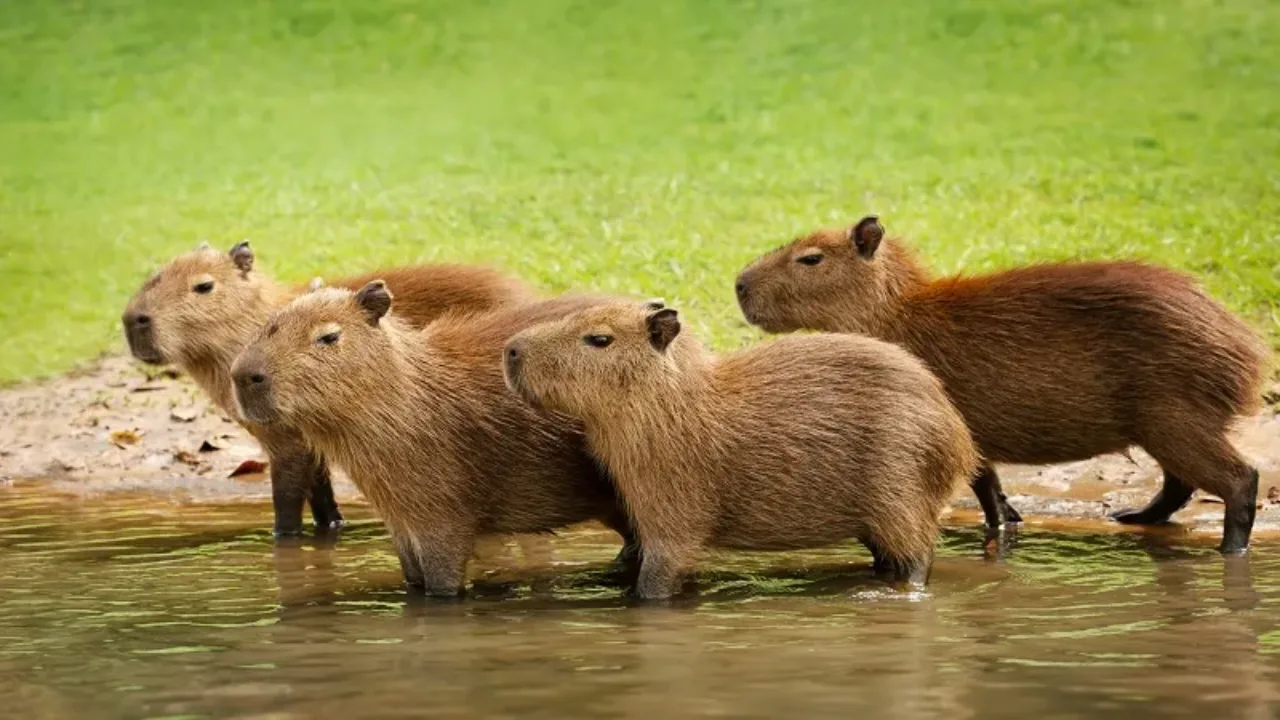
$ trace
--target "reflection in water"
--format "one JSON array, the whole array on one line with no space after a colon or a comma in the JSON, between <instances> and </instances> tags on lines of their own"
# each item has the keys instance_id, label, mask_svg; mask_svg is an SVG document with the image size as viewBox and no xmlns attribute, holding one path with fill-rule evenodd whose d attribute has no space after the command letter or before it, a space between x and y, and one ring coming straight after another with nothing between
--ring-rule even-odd
<instances>
[{"instance_id":1,"label":"reflection in water","mask_svg":"<svg viewBox=\"0 0 1280 720\"><path fill-rule=\"evenodd\" d=\"M581 529L553 539L491 540L473 563L474 592L466 602L444 603L409 597L400 589L398 565L380 525L365 516L335 541L315 538L277 544L261 529L265 507L178 507L119 497L59 501L37 488L0 489L0 668L7 715L194 715L377 716L576 715L647 718L655 715L757 717L830 715L916 718L1134 716L1264 718L1274 714L1280 631L1280 565L1273 545L1262 543L1250 557L1224 560L1209 548L1188 547L1161 535L1057 533L1025 528L1010 548L991 547L978 530L948 530L929 593L905 596L872 578L862 549L852 547L783 555L727 555L707 561L695 596L667 606L638 606L623 597L608 562L617 550L613 534Z\"/></svg>"}]
</instances>

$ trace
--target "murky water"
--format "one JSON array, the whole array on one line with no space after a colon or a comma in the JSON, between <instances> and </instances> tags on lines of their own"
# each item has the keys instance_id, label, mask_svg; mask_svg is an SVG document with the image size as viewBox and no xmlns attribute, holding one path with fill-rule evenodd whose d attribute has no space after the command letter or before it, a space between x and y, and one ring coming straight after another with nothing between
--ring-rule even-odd
<instances>
[{"instance_id":1,"label":"murky water","mask_svg":"<svg viewBox=\"0 0 1280 720\"><path fill-rule=\"evenodd\" d=\"M707 561L696 598L668 607L633 606L613 586L605 565L616 549L611 535L586 529L555 539L548 548L491 545L473 565L478 587L467 601L448 605L406 598L385 534L366 514L333 545L310 540L278 548L265 531L269 511L263 506L169 506L142 497L55 498L39 485L0 488L0 715L8 717L396 717L813 717L1271 717L1280 700L1280 546L1264 541L1248 559L1225 562L1209 547L1136 534L1087 534L1025 529L1005 559L984 560L981 535L967 527L949 530L927 595L896 594L870 577L864 552L854 547L785 555L730 555Z\"/></svg>"}]
</instances>

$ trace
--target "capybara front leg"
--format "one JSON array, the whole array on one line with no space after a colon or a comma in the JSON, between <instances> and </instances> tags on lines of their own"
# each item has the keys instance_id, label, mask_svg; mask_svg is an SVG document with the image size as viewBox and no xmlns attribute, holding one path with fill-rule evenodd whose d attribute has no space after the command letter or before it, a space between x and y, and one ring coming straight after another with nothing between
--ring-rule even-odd
<instances>
[{"instance_id":1,"label":"capybara front leg","mask_svg":"<svg viewBox=\"0 0 1280 720\"><path fill-rule=\"evenodd\" d=\"M660 545L645 544L643 551L641 565L636 588L636 593L641 599L650 600L666 599L678 594L682 590L687 564L687 559L691 553Z\"/></svg>"},{"instance_id":2,"label":"capybara front leg","mask_svg":"<svg viewBox=\"0 0 1280 720\"><path fill-rule=\"evenodd\" d=\"M417 554L409 537L396 537L394 542L406 585L411 588L420 589L424 587L424 576L418 560Z\"/></svg>"},{"instance_id":3,"label":"capybara front leg","mask_svg":"<svg viewBox=\"0 0 1280 720\"><path fill-rule=\"evenodd\" d=\"M885 562L885 567L891 574L894 581L906 584L915 588L923 588L928 582L931 572L933 561L933 552L931 551L916 557L900 559L896 558L888 558Z\"/></svg>"},{"instance_id":4,"label":"capybara front leg","mask_svg":"<svg viewBox=\"0 0 1280 720\"><path fill-rule=\"evenodd\" d=\"M1254 523L1259 482L1259 475L1256 468L1249 468L1250 479L1247 485L1229 497L1224 498L1226 505L1225 509L1223 539L1219 550L1224 554L1243 554L1248 549L1251 532Z\"/></svg>"},{"instance_id":5,"label":"capybara front leg","mask_svg":"<svg viewBox=\"0 0 1280 720\"><path fill-rule=\"evenodd\" d=\"M274 533L276 537L292 537L301 535L303 513L307 497L308 488L311 483L312 458L308 453L286 453L274 454L269 458L273 505L275 518Z\"/></svg>"},{"instance_id":6,"label":"capybara front leg","mask_svg":"<svg viewBox=\"0 0 1280 720\"><path fill-rule=\"evenodd\" d=\"M464 588L466 563L474 547L472 542L428 540L417 541L417 555L423 576L422 587L426 595L439 598L456 598L463 594Z\"/></svg>"},{"instance_id":7,"label":"capybara front leg","mask_svg":"<svg viewBox=\"0 0 1280 720\"><path fill-rule=\"evenodd\" d=\"M991 465L983 463L971 480L971 486L983 510L986 525L991 528L1000 528L1006 523L1019 523L1023 520L1018 512L1008 504L1007 498L1002 489L998 475Z\"/></svg>"},{"instance_id":8,"label":"capybara front leg","mask_svg":"<svg viewBox=\"0 0 1280 720\"><path fill-rule=\"evenodd\" d=\"M1146 507L1139 509L1123 509L1110 514L1111 519L1123 524L1144 525L1156 525L1169 522L1171 516L1186 505L1194 492L1194 488L1176 476L1166 470L1162 488Z\"/></svg>"},{"instance_id":9,"label":"capybara front leg","mask_svg":"<svg viewBox=\"0 0 1280 720\"><path fill-rule=\"evenodd\" d=\"M638 536L625 512L619 509L603 519L603 523L622 537L623 544L613 563L626 567L637 567L641 560L641 548Z\"/></svg>"},{"instance_id":10,"label":"capybara front leg","mask_svg":"<svg viewBox=\"0 0 1280 720\"><path fill-rule=\"evenodd\" d=\"M344 519L339 509L334 495L329 468L323 459L316 458L312 473L312 481L309 492L309 503L317 530L337 529L344 525Z\"/></svg>"}]
</instances>

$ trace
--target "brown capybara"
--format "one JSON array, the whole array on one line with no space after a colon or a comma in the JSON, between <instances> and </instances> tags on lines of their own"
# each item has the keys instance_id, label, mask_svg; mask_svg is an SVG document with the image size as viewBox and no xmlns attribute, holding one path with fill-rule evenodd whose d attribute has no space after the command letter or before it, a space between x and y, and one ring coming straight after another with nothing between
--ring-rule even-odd
<instances>
[{"instance_id":1,"label":"brown capybara","mask_svg":"<svg viewBox=\"0 0 1280 720\"><path fill-rule=\"evenodd\" d=\"M822 229L759 258L737 277L736 291L745 319L773 334L800 329L863 333L902 345L923 359L940 378L968 424L986 461L1039 464L1080 460L1138 445L1154 457L1164 470L1164 487L1147 508L1114 513L1116 521L1138 524L1162 523L1188 502L1195 487L1217 495L1226 502L1222 552L1245 552L1254 520L1258 476L1230 444L1227 432L1235 419L1258 408L1270 351L1255 333L1182 274L1139 262L1071 262L1036 265L982 276L933 280L899 239L884 240L884 227L871 215L848 228ZM1021 518L1006 505L995 470L985 463L972 481L990 526Z\"/></svg>"},{"instance_id":2,"label":"brown capybara","mask_svg":"<svg viewBox=\"0 0 1280 720\"><path fill-rule=\"evenodd\" d=\"M500 368L504 342L520 329L602 301L591 297L565 297L510 306L484 314L446 314L419 332L390 314L392 297L383 283L375 280L356 293L329 287L301 296L277 312L233 364L232 374L238 406L246 419L270 427L278 423L297 428L319 453L346 471L385 522L395 544L408 583L434 595L456 595L463 586L465 565L478 534L542 532L596 518L630 538L626 520L608 475L585 451L581 427L569 418L531 408L506 389ZM638 550L629 542L622 556Z\"/></svg>"},{"instance_id":3,"label":"brown capybara","mask_svg":"<svg viewBox=\"0 0 1280 720\"><path fill-rule=\"evenodd\" d=\"M284 426L263 427L237 417L230 378L231 362L264 323L269 314L306 288L283 288L254 266L254 254L247 243L238 243L226 254L203 245L170 261L152 275L130 301L123 315L124 332L133 356L151 364L175 364L191 376L221 410L236 418L258 439L269 456L277 536L300 533L304 505L309 499L316 526L323 529L342 525L326 464L306 447L298 433ZM482 311L531 298L533 293L520 282L488 268L448 265L426 265L383 270L375 273L399 294L398 313L409 323L420 327L450 309ZM372 275L335 280L335 286L359 289L372 279Z\"/></svg>"},{"instance_id":4,"label":"brown capybara","mask_svg":"<svg viewBox=\"0 0 1280 720\"><path fill-rule=\"evenodd\" d=\"M702 547L765 550L805 549L856 537L872 551L878 568L920 585L927 580L942 511L956 486L973 473L979 460L966 427L939 382L920 361L897 346L857 335L816 335L789 337L725 357L713 357L688 333L683 333L675 310L652 303L619 302L597 307L517 333L506 346L504 365L508 385L530 403L582 419L591 453L606 466L622 497L644 551L637 591L643 599L674 595Z\"/></svg>"}]
</instances>

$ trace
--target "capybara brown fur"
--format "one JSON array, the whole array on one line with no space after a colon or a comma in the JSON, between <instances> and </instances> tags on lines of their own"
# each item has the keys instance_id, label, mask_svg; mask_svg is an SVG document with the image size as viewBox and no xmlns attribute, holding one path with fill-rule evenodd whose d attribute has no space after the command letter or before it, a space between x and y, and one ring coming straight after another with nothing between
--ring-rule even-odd
<instances>
[{"instance_id":1,"label":"capybara brown fur","mask_svg":"<svg viewBox=\"0 0 1280 720\"><path fill-rule=\"evenodd\" d=\"M724 357L712 356L692 334L682 331L676 311L656 303L614 302L523 331L508 342L504 363L508 385L532 404L568 414L583 420L590 452L609 469L644 549L637 590L642 599L664 598L676 593L702 547L779 550L817 547L855 537L872 551L877 567L902 580L922 584L927 580L939 527L939 517L957 485L972 474L979 460L966 427L940 384L919 360L897 346L857 335L816 335L789 337Z\"/></svg>"},{"instance_id":2,"label":"capybara brown fur","mask_svg":"<svg viewBox=\"0 0 1280 720\"><path fill-rule=\"evenodd\" d=\"M239 408L246 418L269 427L279 422L298 429L319 453L345 470L384 520L396 546L407 581L433 595L456 595L463 587L465 564L481 534L542 532L590 519L598 519L628 537L626 518L607 473L586 452L580 425L567 417L529 407L505 387L500 366L504 344L517 330L602 301L588 296L570 296L515 305L485 313L448 313L419 332L389 313L393 299L384 284L376 280L357 292L329 287L299 297L276 313L234 363L232 374Z\"/></svg>"},{"instance_id":3,"label":"capybara brown fur","mask_svg":"<svg viewBox=\"0 0 1280 720\"><path fill-rule=\"evenodd\" d=\"M1140 262L1068 262L1034 265L982 276L932 279L901 240L887 238L878 218L869 216L850 227L820 230L758 258L737 277L736 291L745 319L773 334L801 329L863 333L902 345L923 359L940 378L965 418L986 461L1037 464L1074 461L1139 445L1157 460L1165 473L1163 489L1145 509L1120 511L1112 516L1123 523L1160 524L1188 502L1196 487L1226 501L1222 552L1246 551L1254 519L1258 475L1229 443L1228 432L1235 419L1258 409L1270 351L1258 335L1181 273ZM1005 503L992 465L984 463L973 483L990 525L999 526L1002 516L1019 519Z\"/></svg>"},{"instance_id":4,"label":"capybara brown fur","mask_svg":"<svg viewBox=\"0 0 1280 720\"><path fill-rule=\"evenodd\" d=\"M263 427L237 417L230 378L231 362L265 322L270 313L306 289L282 287L254 266L254 255L248 243L237 243L228 254L203 245L170 261L152 275L130 301L123 315L124 332L133 356L147 363L176 365L191 376L221 410L238 420L263 446L269 457L277 535L292 535L301 531L303 510L309 500L317 528L341 526L342 517L335 500L326 464L305 445L297 432L285 426ZM398 294L398 315L419 328L449 310L483 311L531 298L533 293L520 282L489 268L452 265L426 265L380 270L376 274L337 279L333 285L358 290L377 276Z\"/></svg>"}]
</instances>

